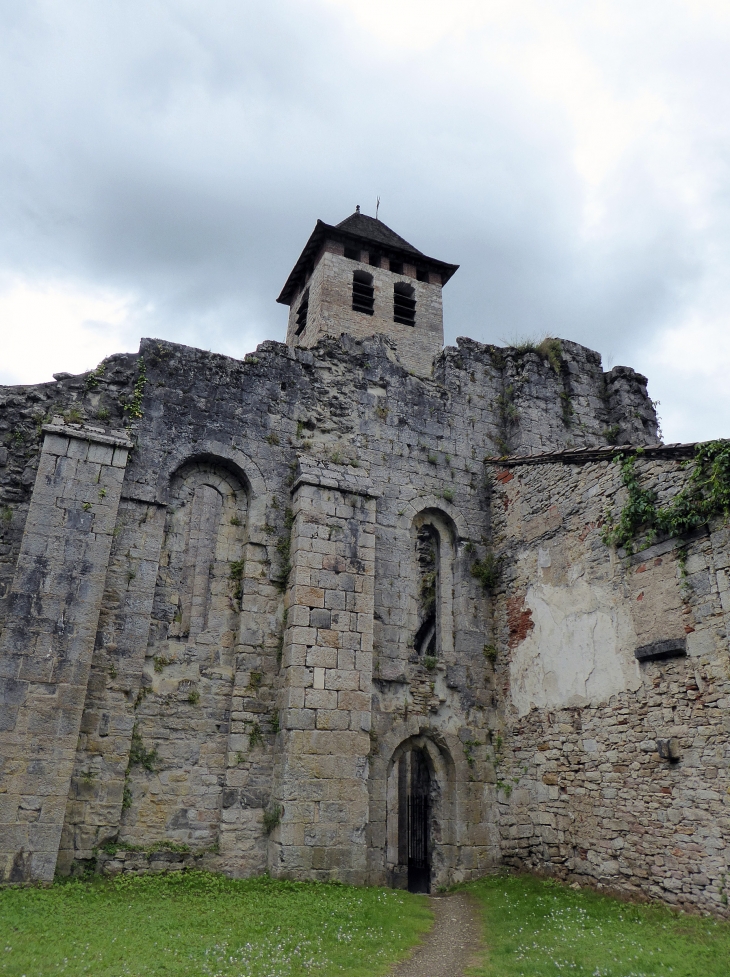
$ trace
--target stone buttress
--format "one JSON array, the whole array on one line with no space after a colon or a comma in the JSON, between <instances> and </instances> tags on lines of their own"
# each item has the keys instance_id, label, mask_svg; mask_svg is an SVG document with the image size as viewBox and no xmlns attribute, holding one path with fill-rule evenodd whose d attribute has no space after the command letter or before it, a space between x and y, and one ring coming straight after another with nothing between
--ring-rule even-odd
<instances>
[{"instance_id":1,"label":"stone buttress","mask_svg":"<svg viewBox=\"0 0 730 977\"><path fill-rule=\"evenodd\" d=\"M274 830L269 867L275 875L332 878L362 884L367 880L368 758L370 747L376 498L368 482L301 466L292 491L291 569L287 594L287 623L283 646L283 686L280 696L281 749L275 767L275 810L282 822Z\"/></svg>"},{"instance_id":2,"label":"stone buttress","mask_svg":"<svg viewBox=\"0 0 730 977\"><path fill-rule=\"evenodd\" d=\"M61 423L45 426L39 466L11 592L9 612L0 646L3 707L0 717L0 753L3 759L3 792L0 796L0 876L11 881L52 880L55 870L108 563L130 443L127 437L74 429Z\"/></svg>"}]
</instances>

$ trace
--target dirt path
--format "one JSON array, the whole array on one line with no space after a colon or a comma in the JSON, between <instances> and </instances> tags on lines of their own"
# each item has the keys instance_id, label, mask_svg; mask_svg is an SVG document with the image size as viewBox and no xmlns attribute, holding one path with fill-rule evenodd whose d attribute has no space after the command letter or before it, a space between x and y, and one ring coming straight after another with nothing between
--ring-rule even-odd
<instances>
[{"instance_id":1,"label":"dirt path","mask_svg":"<svg viewBox=\"0 0 730 977\"><path fill-rule=\"evenodd\" d=\"M429 900L435 919L433 927L422 943L410 958L400 963L392 972L392 977L462 977L466 967L477 965L482 949L482 924L477 906L466 893L458 892L443 896L431 896Z\"/></svg>"}]
</instances>

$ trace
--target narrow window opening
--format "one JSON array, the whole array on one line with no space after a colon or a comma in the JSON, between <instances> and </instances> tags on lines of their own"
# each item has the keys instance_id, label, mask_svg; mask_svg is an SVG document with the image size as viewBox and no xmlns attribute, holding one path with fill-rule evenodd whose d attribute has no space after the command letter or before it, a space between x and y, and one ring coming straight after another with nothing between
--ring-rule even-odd
<instances>
[{"instance_id":1,"label":"narrow window opening","mask_svg":"<svg viewBox=\"0 0 730 977\"><path fill-rule=\"evenodd\" d=\"M419 268L417 271L417 281L429 283L429 274L426 269Z\"/></svg>"},{"instance_id":2,"label":"narrow window opening","mask_svg":"<svg viewBox=\"0 0 730 977\"><path fill-rule=\"evenodd\" d=\"M422 657L437 657L439 650L438 632L439 568L439 539L437 531L430 525L426 524L419 528L416 539L416 553L419 572L418 615L418 624L414 644L417 654Z\"/></svg>"},{"instance_id":3,"label":"narrow window opening","mask_svg":"<svg viewBox=\"0 0 730 977\"><path fill-rule=\"evenodd\" d=\"M381 267L381 258L380 254L373 252L369 252L369 265L376 267Z\"/></svg>"},{"instance_id":4,"label":"narrow window opening","mask_svg":"<svg viewBox=\"0 0 730 977\"><path fill-rule=\"evenodd\" d=\"M352 307L353 310L369 315L373 315L374 309L374 297L373 278L370 274L360 271L354 271L353 276Z\"/></svg>"},{"instance_id":5,"label":"narrow window opening","mask_svg":"<svg viewBox=\"0 0 730 977\"><path fill-rule=\"evenodd\" d=\"M415 326L415 310L416 308L415 291L413 287L403 282L394 284L394 310L393 317L394 321L411 326Z\"/></svg>"},{"instance_id":6,"label":"narrow window opening","mask_svg":"<svg viewBox=\"0 0 730 977\"><path fill-rule=\"evenodd\" d=\"M299 305L297 312L295 336L300 336L306 328L307 322L309 295L309 289L306 289Z\"/></svg>"},{"instance_id":7,"label":"narrow window opening","mask_svg":"<svg viewBox=\"0 0 730 977\"><path fill-rule=\"evenodd\" d=\"M361 251L352 247L345 246L344 250L344 254L345 258L357 261L360 261L361 257Z\"/></svg>"},{"instance_id":8,"label":"narrow window opening","mask_svg":"<svg viewBox=\"0 0 730 977\"><path fill-rule=\"evenodd\" d=\"M401 275L403 274L403 263L398 261L391 260L389 263L389 270L394 273Z\"/></svg>"}]
</instances>

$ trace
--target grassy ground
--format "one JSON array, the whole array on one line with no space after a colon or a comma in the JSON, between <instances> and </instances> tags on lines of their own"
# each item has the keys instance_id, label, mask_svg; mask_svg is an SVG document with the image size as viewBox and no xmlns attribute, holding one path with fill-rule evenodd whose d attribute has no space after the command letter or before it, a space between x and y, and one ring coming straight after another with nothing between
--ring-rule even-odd
<instances>
[{"instance_id":1,"label":"grassy ground","mask_svg":"<svg viewBox=\"0 0 730 977\"><path fill-rule=\"evenodd\" d=\"M56 883L51 888L0 889L0 976L41 977L52 974L110 977L160 975L179 977L294 977L304 976L373 977L387 973L393 962L405 954L431 922L425 898L383 889L356 889L347 886L281 882L268 879L235 880L203 872Z\"/></svg>"},{"instance_id":2,"label":"grassy ground","mask_svg":"<svg viewBox=\"0 0 730 977\"><path fill-rule=\"evenodd\" d=\"M474 972L482 977L621 977L728 977L730 973L730 924L708 919L674 913L662 907L628 904L584 890L576 891L550 881L541 881L530 877L494 876L466 886L481 904L484 914L487 949L485 966Z\"/></svg>"},{"instance_id":3,"label":"grassy ground","mask_svg":"<svg viewBox=\"0 0 730 977\"><path fill-rule=\"evenodd\" d=\"M377 977L385 974L431 924L425 898L398 891L259 879L240 881L200 872L58 883L49 888L0 889L0 977L45 977L58 974L103 977L157 977ZM485 965L473 973L482 977L723 977L730 976L730 924L675 913L658 906L638 906L533 878L499 875L466 886L483 908L487 949Z\"/></svg>"}]
</instances>

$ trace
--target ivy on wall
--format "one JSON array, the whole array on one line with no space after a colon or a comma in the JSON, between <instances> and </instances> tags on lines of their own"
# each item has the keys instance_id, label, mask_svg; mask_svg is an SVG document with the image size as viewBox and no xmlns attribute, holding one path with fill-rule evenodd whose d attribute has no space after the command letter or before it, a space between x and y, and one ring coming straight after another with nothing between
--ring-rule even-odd
<instances>
[{"instance_id":1,"label":"ivy on wall","mask_svg":"<svg viewBox=\"0 0 730 977\"><path fill-rule=\"evenodd\" d=\"M138 374L131 399L127 403L123 405L123 410L133 419L139 419L143 417L142 404L145 386L147 381L146 367L142 356L140 356L138 362Z\"/></svg>"},{"instance_id":2,"label":"ivy on wall","mask_svg":"<svg viewBox=\"0 0 730 977\"><path fill-rule=\"evenodd\" d=\"M623 484L628 490L628 499L617 521L609 516L601 536L606 544L624 548L630 554L638 537L643 536L643 548L652 544L660 534L669 537L682 536L703 525L713 516L730 515L730 440L718 440L698 445L693 459L684 464L694 466L686 484L673 499L664 505L658 505L657 494L654 490L642 487L636 468L636 461L642 450L631 456L618 455L616 459L620 464Z\"/></svg>"}]
</instances>

